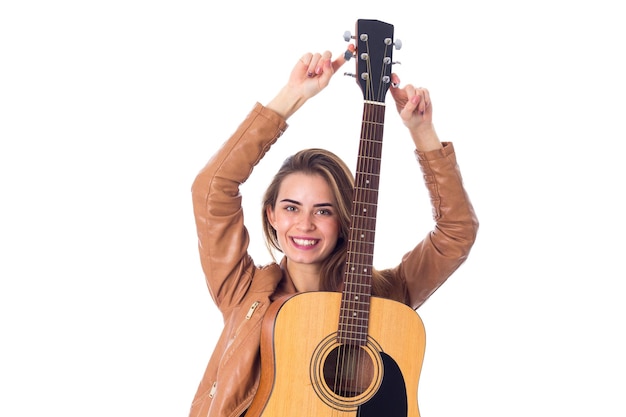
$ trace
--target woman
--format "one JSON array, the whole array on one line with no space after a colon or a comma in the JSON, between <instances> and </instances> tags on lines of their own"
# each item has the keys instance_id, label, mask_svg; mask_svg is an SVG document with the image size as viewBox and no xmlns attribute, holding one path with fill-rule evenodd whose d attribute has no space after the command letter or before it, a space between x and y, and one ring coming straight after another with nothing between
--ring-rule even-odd
<instances>
[{"instance_id":1,"label":"woman","mask_svg":"<svg viewBox=\"0 0 626 417\"><path fill-rule=\"evenodd\" d=\"M257 390L260 377L259 349L261 321L270 303L279 296L303 291L340 290L341 268L345 260L345 242L348 231L353 177L342 161L330 152L316 149L302 151L286 161L266 192L263 209L264 229L269 246L285 253L282 261L257 268L247 251L249 236L244 224L239 186L247 180L253 168L287 128L286 120L308 100L324 89L345 61L343 55L332 61L330 51L322 54L305 54L294 67L287 83L265 107L258 103L232 136L212 158L194 181L192 192L201 261L211 295L224 317L224 327L192 404L190 416L237 417L246 412ZM398 267L375 273L373 295L397 300L417 308L464 262L475 240L478 224L471 204L463 187L452 144L440 142L432 123L432 107L427 90L409 85L399 89L399 77L393 73L391 93L403 122L408 129L429 190L437 227L403 258Z\"/></svg>"}]
</instances>

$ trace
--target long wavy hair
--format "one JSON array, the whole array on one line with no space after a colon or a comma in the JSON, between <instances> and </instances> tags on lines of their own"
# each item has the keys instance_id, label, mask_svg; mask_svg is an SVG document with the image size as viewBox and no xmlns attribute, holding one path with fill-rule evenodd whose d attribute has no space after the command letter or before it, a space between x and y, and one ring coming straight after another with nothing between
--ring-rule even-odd
<instances>
[{"instance_id":1,"label":"long wavy hair","mask_svg":"<svg viewBox=\"0 0 626 417\"><path fill-rule=\"evenodd\" d=\"M350 231L350 227L354 189L354 176L343 160L333 153L327 150L318 148L313 148L300 151L286 159L279 170L273 178L264 195L262 209L262 223L266 245L273 257L275 251L282 252L278 240L276 230L272 227L267 214L267 208L275 208L281 184L288 175L295 173L302 173L310 175L319 175L327 182L336 201L340 226L339 238L333 252L322 262L320 282L320 289L324 291L338 291L341 287L344 277L348 239ZM402 302L407 302L404 288L398 283L392 283L390 275L374 269L372 283L372 293L377 296L389 298Z\"/></svg>"}]
</instances>

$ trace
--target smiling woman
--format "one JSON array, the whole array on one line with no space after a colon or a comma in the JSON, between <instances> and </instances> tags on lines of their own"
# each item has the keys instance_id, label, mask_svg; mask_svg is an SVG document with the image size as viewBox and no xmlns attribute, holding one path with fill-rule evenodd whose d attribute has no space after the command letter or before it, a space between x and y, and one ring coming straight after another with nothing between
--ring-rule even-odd
<instances>
[{"instance_id":1,"label":"smiling woman","mask_svg":"<svg viewBox=\"0 0 626 417\"><path fill-rule=\"evenodd\" d=\"M437 227L408 253L396 267L379 271L364 264L347 264L358 219L375 215L375 207L355 200L355 190L378 188L378 175L373 174L361 183L362 175L355 178L344 162L330 151L314 148L298 152L283 163L264 195L262 213L266 243L270 251L283 252L283 259L257 267L248 251L249 235L244 223L240 187L246 181L256 165L287 128L286 120L308 100L327 87L331 78L346 59L343 54L333 61L329 52L304 54L294 67L287 83L266 106L257 103L246 118L195 179L192 190L201 262L213 300L224 316L225 325L192 404L191 416L239 416L247 413L255 417L267 388L268 372L262 371L259 351L261 346L261 324L265 316L271 318L282 305L278 298L306 294L337 294L349 285L344 280L348 274L368 276L372 279L360 286L368 291L351 294L351 302L358 304L358 310L342 311L348 321L360 320L369 313L364 307L370 295L400 304L413 320L416 316L414 311L464 262L475 240L478 223L461 181L452 143L440 142L432 123L432 107L428 90L410 85L400 88L398 76L389 73L388 79L398 112L411 137L429 189ZM325 333L318 339L303 331L298 340L317 346L315 354L328 360L302 360L306 364L314 363L317 395L341 397L347 410L361 400L371 405L387 403L390 398L371 398L374 392L401 392L403 376L394 358L384 356L394 348L381 348L380 341L362 336L363 346L355 345L345 328L337 338ZM397 321L410 330L412 342L400 344L402 351L421 340L419 326L388 317L372 314L372 329L389 328L385 323ZM310 323L325 312L312 310L326 304L317 301L306 304L307 313L297 315ZM338 380L328 373L331 369L345 369L347 386L329 382ZM369 378L351 378L359 372L351 366L367 366ZM366 245L374 231L363 229L357 238ZM364 156L368 160L381 159L371 148ZM344 366L328 365L332 357L341 357ZM293 379L288 378L293 393L302 391ZM288 335L301 331L300 326L288 326ZM407 355L412 366L417 362L413 351ZM397 378L383 378L382 365L387 374ZM325 413L313 412L318 417Z\"/></svg>"},{"instance_id":2,"label":"smiling woman","mask_svg":"<svg viewBox=\"0 0 626 417\"><path fill-rule=\"evenodd\" d=\"M327 151L318 149L303 150L287 160L274 178L263 199L264 203L263 221L268 247L284 252L286 259L286 267L298 291L319 290L328 286L327 281L322 283L320 277L341 276L337 262L342 260L341 252L345 250L346 238L348 234L350 217L350 208L353 186L352 176L347 167L338 157Z\"/></svg>"}]
</instances>

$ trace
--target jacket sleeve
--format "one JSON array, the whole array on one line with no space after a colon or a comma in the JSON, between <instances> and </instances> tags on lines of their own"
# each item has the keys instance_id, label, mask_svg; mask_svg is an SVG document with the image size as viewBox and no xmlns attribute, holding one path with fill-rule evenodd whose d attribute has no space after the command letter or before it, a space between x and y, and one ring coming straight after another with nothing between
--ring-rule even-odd
<instances>
[{"instance_id":1,"label":"jacket sleeve","mask_svg":"<svg viewBox=\"0 0 626 417\"><path fill-rule=\"evenodd\" d=\"M257 102L252 110L234 133L213 156L196 177L192 186L192 198L201 264L211 296L218 307L223 311L243 298L250 283L254 268L254 264L247 251L249 240L248 232L244 225L242 202L239 187L247 180L253 168L261 159L270 147L281 135L287 127L286 121L278 115Z\"/></svg>"},{"instance_id":2,"label":"jacket sleeve","mask_svg":"<svg viewBox=\"0 0 626 417\"><path fill-rule=\"evenodd\" d=\"M415 309L424 303L466 259L475 241L479 224L472 205L464 188L452 143L444 141L442 149L428 152L415 152L420 165L430 198L435 222L435 227L413 250L406 254L395 272L406 282L410 304Z\"/></svg>"}]
</instances>

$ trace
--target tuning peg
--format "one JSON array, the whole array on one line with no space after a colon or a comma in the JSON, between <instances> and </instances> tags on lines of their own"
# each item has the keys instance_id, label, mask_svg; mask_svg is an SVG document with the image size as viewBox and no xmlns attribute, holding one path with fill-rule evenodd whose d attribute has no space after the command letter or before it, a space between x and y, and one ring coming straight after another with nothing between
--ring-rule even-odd
<instances>
[{"instance_id":1,"label":"tuning peg","mask_svg":"<svg viewBox=\"0 0 626 417\"><path fill-rule=\"evenodd\" d=\"M396 40L394 43L391 38L385 38L384 42L385 42L386 45L391 45L393 44L396 50L397 50L401 49L402 45L402 41L400 39L396 39Z\"/></svg>"},{"instance_id":2,"label":"tuning peg","mask_svg":"<svg viewBox=\"0 0 626 417\"><path fill-rule=\"evenodd\" d=\"M401 62L397 61L391 61L391 59L392 58L386 57L384 58L383 59L383 63L386 65L390 65L401 64Z\"/></svg>"},{"instance_id":3,"label":"tuning peg","mask_svg":"<svg viewBox=\"0 0 626 417\"><path fill-rule=\"evenodd\" d=\"M344 76L349 76L355 78L356 78L356 75L353 73L346 72L345 71Z\"/></svg>"},{"instance_id":4,"label":"tuning peg","mask_svg":"<svg viewBox=\"0 0 626 417\"><path fill-rule=\"evenodd\" d=\"M346 61L348 61L352 58L354 57L354 52L349 49L344 52L344 57Z\"/></svg>"},{"instance_id":5,"label":"tuning peg","mask_svg":"<svg viewBox=\"0 0 626 417\"><path fill-rule=\"evenodd\" d=\"M353 37L350 31L345 31L343 35L344 40L347 42L348 42L352 39L354 39L354 35Z\"/></svg>"}]
</instances>

